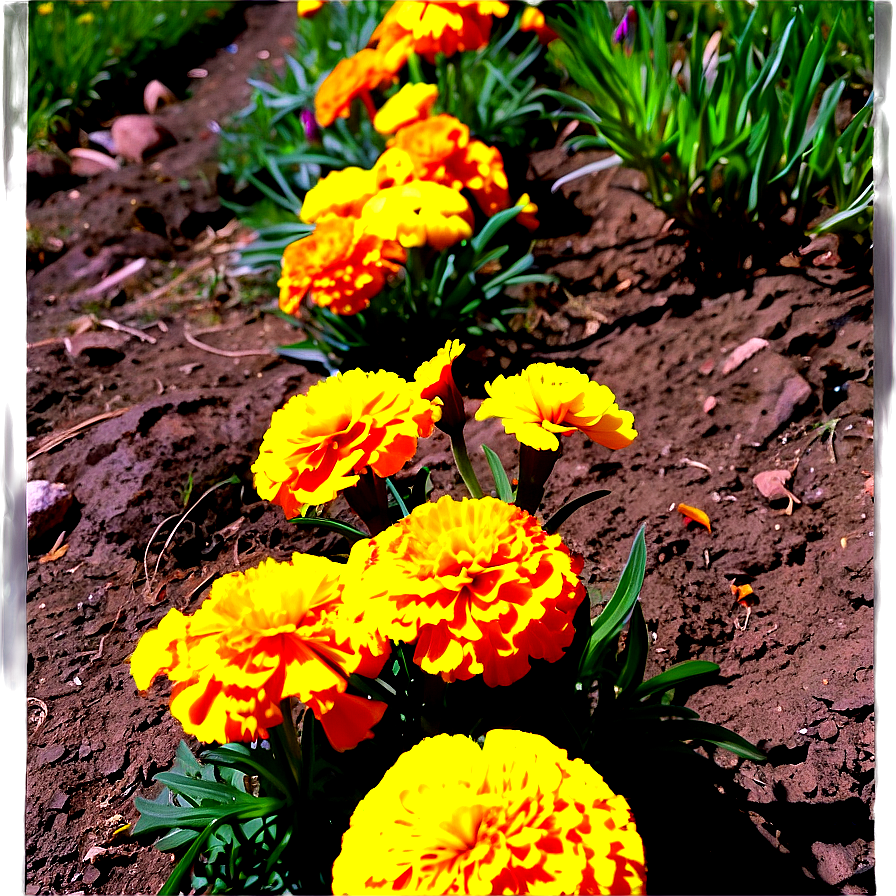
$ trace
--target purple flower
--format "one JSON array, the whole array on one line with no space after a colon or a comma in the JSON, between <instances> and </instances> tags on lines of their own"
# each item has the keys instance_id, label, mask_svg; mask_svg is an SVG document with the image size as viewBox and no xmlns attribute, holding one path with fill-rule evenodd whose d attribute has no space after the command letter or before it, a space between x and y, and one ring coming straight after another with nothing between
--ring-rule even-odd
<instances>
[{"instance_id":1,"label":"purple flower","mask_svg":"<svg viewBox=\"0 0 896 896\"><path fill-rule=\"evenodd\" d=\"M625 14L616 29L613 36L614 43L620 43L624 42L630 49L634 41L635 31L637 23L637 13L633 6L629 6Z\"/></svg>"},{"instance_id":2,"label":"purple flower","mask_svg":"<svg viewBox=\"0 0 896 896\"><path fill-rule=\"evenodd\" d=\"M305 133L306 139L310 142L317 142L320 138L320 129L313 112L309 109L305 109L300 112L300 117Z\"/></svg>"}]
</instances>

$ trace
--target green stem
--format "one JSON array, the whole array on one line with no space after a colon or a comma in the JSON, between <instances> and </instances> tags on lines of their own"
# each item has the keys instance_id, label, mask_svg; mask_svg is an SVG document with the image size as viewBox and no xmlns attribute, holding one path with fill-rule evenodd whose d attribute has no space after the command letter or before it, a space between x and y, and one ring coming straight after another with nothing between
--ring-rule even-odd
<instances>
[{"instance_id":1,"label":"green stem","mask_svg":"<svg viewBox=\"0 0 896 896\"><path fill-rule=\"evenodd\" d=\"M283 719L282 724L273 728L271 733L276 734L278 742L289 766L293 779L297 788L301 789L301 775L302 753L292 716L292 698L288 697L280 701L280 708Z\"/></svg>"},{"instance_id":2,"label":"green stem","mask_svg":"<svg viewBox=\"0 0 896 896\"><path fill-rule=\"evenodd\" d=\"M483 492L472 466L462 433L452 437L451 441L452 453L458 470L469 492L474 499L483 498Z\"/></svg>"}]
</instances>

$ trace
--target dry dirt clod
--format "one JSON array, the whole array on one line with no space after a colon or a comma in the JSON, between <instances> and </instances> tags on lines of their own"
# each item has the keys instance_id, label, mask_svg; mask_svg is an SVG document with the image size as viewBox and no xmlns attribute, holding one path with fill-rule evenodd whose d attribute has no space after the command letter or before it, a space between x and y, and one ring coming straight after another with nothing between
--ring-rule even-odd
<instances>
[{"instance_id":1,"label":"dry dirt clod","mask_svg":"<svg viewBox=\"0 0 896 896\"><path fill-rule=\"evenodd\" d=\"M35 480L27 483L26 497L29 539L38 538L47 534L62 522L72 503L73 497L64 484L58 482L54 483L44 480Z\"/></svg>"}]
</instances>

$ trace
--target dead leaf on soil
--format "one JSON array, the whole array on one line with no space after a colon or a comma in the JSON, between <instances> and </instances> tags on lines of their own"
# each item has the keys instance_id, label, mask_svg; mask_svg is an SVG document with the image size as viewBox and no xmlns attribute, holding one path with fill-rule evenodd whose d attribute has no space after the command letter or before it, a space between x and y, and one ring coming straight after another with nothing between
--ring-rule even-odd
<instances>
[{"instance_id":1,"label":"dead leaf on soil","mask_svg":"<svg viewBox=\"0 0 896 896\"><path fill-rule=\"evenodd\" d=\"M705 512L697 508L685 504L679 503L676 509L686 518L686 522L694 522L705 527L708 531L712 531L709 517Z\"/></svg>"},{"instance_id":2,"label":"dead leaf on soil","mask_svg":"<svg viewBox=\"0 0 896 896\"><path fill-rule=\"evenodd\" d=\"M768 341L758 337L754 337L731 351L722 369L722 374L726 375L732 372L739 367L747 360L768 345Z\"/></svg>"},{"instance_id":3,"label":"dead leaf on soil","mask_svg":"<svg viewBox=\"0 0 896 896\"><path fill-rule=\"evenodd\" d=\"M154 79L147 84L144 90L144 106L148 114L154 114L158 108L176 101L174 93L161 82Z\"/></svg>"},{"instance_id":4,"label":"dead leaf on soil","mask_svg":"<svg viewBox=\"0 0 896 896\"><path fill-rule=\"evenodd\" d=\"M763 496L771 501L779 499L788 499L788 506L782 512L787 515L791 515L794 503L801 504L800 500L783 485L791 478L791 473L785 469L775 469L758 473L753 478L753 483Z\"/></svg>"},{"instance_id":5,"label":"dead leaf on soil","mask_svg":"<svg viewBox=\"0 0 896 896\"><path fill-rule=\"evenodd\" d=\"M65 544L53 549L49 552L38 559L38 563L41 564L49 563L61 558L68 552L69 544Z\"/></svg>"},{"instance_id":6,"label":"dead leaf on soil","mask_svg":"<svg viewBox=\"0 0 896 896\"><path fill-rule=\"evenodd\" d=\"M118 169L119 165L116 159L98 150L76 147L69 151L72 158L71 173L76 176L85 178L97 175L105 171Z\"/></svg>"}]
</instances>

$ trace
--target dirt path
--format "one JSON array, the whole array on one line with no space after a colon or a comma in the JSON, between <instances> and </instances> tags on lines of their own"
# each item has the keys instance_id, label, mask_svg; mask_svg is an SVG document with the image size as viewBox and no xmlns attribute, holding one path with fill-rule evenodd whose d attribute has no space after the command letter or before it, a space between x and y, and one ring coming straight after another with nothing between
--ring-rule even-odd
<instances>
[{"instance_id":1,"label":"dirt path","mask_svg":"<svg viewBox=\"0 0 896 896\"><path fill-rule=\"evenodd\" d=\"M546 493L546 512L583 490L606 486L613 494L572 517L562 532L588 559L585 582L612 589L639 524L647 522L648 570L642 601L654 641L651 671L694 657L721 664L720 679L688 701L709 721L727 725L769 751L763 767L720 752L694 766L647 767L629 795L647 843L652 893L873 893L873 672L872 668L873 444L872 296L870 276L809 264L745 278L743 290L714 296L678 277L683 241L636 191L636 175L618 170L564 187L568 213L546 222L552 234L537 250L567 289L531 320L541 341L457 366L475 401L484 378L538 359L573 364L614 389L621 407L634 411L639 438L617 454L571 438ZM64 483L76 502L64 523L66 552L46 561L60 527L31 543L28 585L29 713L27 879L29 893L155 893L171 869L171 859L115 831L136 820L132 797L156 794L151 776L169 767L182 732L167 710L167 690L160 682L147 697L137 694L126 664L138 638L170 609L195 610L214 576L299 550L322 551L339 540L299 533L253 494L249 469L274 409L319 377L266 351L296 336L287 324L258 310L268 296L240 296L226 277L226 258L241 232L205 233L226 226L213 189L214 136L207 126L247 99L246 77L262 49L277 57L296 11L289 3L249 8L238 54L218 53L193 98L165 111L179 144L147 163L107 174L29 210L30 227L62 241L29 276L28 477ZM787 515L757 492L752 477L771 468L792 471L788 486L801 502ZM418 460L432 465L436 492L461 494L440 435L422 444ZM493 424L472 423L467 441L511 456L515 442ZM234 473L242 484L221 486L192 512L164 550L171 524L153 537L158 524ZM532 176L550 181L574 165L556 149L533 158ZM106 294L89 293L110 271L143 256L145 268ZM141 332L143 338L103 327L76 336L71 329L90 312ZM713 531L686 525L673 506L681 501L708 511ZM724 367L735 348L756 337L769 343L730 373ZM730 583L751 585L758 600L744 629L745 609L734 604ZM183 288L146 297L172 278L173 268L192 271ZM580 233L563 232L577 211L594 220ZM340 500L332 512L350 514ZM84 860L95 845L106 851Z\"/></svg>"}]
</instances>

